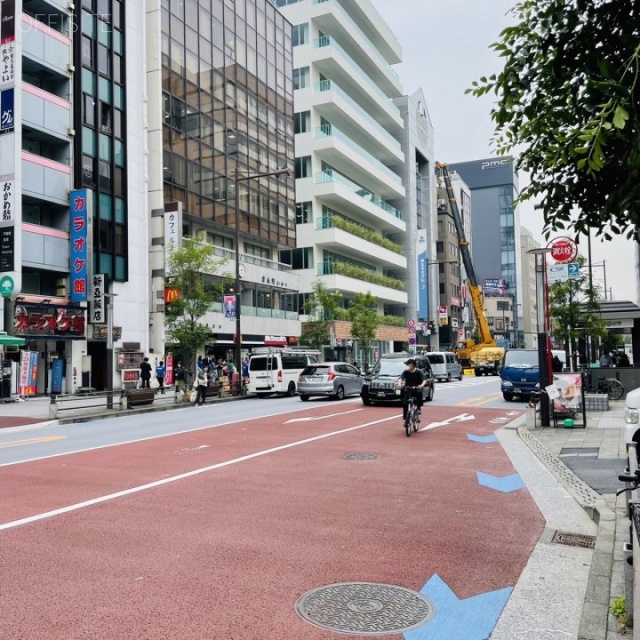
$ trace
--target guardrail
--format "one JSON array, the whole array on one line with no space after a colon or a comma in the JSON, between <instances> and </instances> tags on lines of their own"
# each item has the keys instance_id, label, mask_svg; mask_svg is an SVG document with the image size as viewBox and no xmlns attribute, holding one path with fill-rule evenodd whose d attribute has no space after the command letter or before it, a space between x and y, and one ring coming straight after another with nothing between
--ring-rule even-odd
<instances>
[{"instance_id":1,"label":"guardrail","mask_svg":"<svg viewBox=\"0 0 640 640\"><path fill-rule=\"evenodd\" d=\"M627 570L631 572L631 580L625 580L626 585L631 584L631 592L625 593L627 620L628 624L633 626L633 640L640 640L640 624L634 624L634 620L637 619L637 613L640 609L640 496L638 487L626 482L627 512L630 519L630 540L624 547L627 557ZM635 476L639 470L637 446L636 442L627 445L627 463L629 476Z\"/></svg>"}]
</instances>

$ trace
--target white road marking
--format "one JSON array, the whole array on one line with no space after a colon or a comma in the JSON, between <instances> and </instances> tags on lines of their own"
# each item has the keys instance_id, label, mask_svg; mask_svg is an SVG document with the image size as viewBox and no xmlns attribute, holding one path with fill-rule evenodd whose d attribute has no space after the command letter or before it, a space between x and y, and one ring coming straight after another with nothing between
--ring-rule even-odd
<instances>
[{"instance_id":1,"label":"white road marking","mask_svg":"<svg viewBox=\"0 0 640 640\"><path fill-rule=\"evenodd\" d=\"M260 451L233 459L142 485L123 490L50 511L9 522L0 525L0 531L3 531L72 512L134 494L176 482L222 468L306 444L369 427L393 420L397 420L401 416L395 415L375 421L320 435L272 448Z\"/></svg>"},{"instance_id":2,"label":"white road marking","mask_svg":"<svg viewBox=\"0 0 640 640\"><path fill-rule=\"evenodd\" d=\"M326 418L330 418L349 414L361 411L364 409L354 409L354 410L325 415L326 416L314 416L298 418L291 419L285 422L284 424L299 422L303 422L321 420Z\"/></svg>"},{"instance_id":3,"label":"white road marking","mask_svg":"<svg viewBox=\"0 0 640 640\"><path fill-rule=\"evenodd\" d=\"M474 415L468 414L461 414L440 422L436 422L430 423L424 427L418 430L421 432L422 431L433 429L441 426L445 426L453 422L462 422L476 419Z\"/></svg>"}]
</instances>

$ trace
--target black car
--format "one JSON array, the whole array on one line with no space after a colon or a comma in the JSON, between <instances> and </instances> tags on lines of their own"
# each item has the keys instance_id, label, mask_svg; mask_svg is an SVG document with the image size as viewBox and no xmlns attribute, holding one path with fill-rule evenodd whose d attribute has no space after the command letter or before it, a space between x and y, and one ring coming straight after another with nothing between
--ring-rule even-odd
<instances>
[{"instance_id":1,"label":"black car","mask_svg":"<svg viewBox=\"0 0 640 640\"><path fill-rule=\"evenodd\" d=\"M383 357L377 361L373 368L365 377L361 392L361 397L364 405L369 405L379 402L402 402L402 393L401 389L396 388L396 384L402 373L406 368L405 361L410 357L416 360L417 368L421 370L428 381L423 390L423 397L425 401L432 401L434 396L434 376L429 362L424 356L412 356L406 354L391 354Z\"/></svg>"}]
</instances>

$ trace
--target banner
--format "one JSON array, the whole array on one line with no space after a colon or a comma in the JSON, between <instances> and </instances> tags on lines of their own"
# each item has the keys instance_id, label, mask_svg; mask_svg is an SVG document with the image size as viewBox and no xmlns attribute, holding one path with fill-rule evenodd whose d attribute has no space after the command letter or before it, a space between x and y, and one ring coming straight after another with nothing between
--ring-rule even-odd
<instances>
[{"instance_id":1,"label":"banner","mask_svg":"<svg viewBox=\"0 0 640 640\"><path fill-rule=\"evenodd\" d=\"M99 325L107 323L105 304L105 274L95 274L92 279L91 296L91 313L88 322Z\"/></svg>"},{"instance_id":2,"label":"banner","mask_svg":"<svg viewBox=\"0 0 640 640\"><path fill-rule=\"evenodd\" d=\"M61 358L57 358L52 361L51 372L51 393L57 395L62 393L63 374L64 368L64 360Z\"/></svg>"},{"instance_id":3,"label":"banner","mask_svg":"<svg viewBox=\"0 0 640 640\"><path fill-rule=\"evenodd\" d=\"M428 320L429 316L428 266L427 239L427 232L424 228L417 231L416 249L417 261L417 272L418 276L417 283L418 287L417 304L417 314L418 320Z\"/></svg>"},{"instance_id":4,"label":"banner","mask_svg":"<svg viewBox=\"0 0 640 640\"><path fill-rule=\"evenodd\" d=\"M224 295L224 315L226 319L236 319L236 295Z\"/></svg>"},{"instance_id":5,"label":"banner","mask_svg":"<svg viewBox=\"0 0 640 640\"><path fill-rule=\"evenodd\" d=\"M19 395L22 396L35 396L37 387L37 377L39 353L36 351L21 351L21 358L20 382Z\"/></svg>"},{"instance_id":6,"label":"banner","mask_svg":"<svg viewBox=\"0 0 640 640\"><path fill-rule=\"evenodd\" d=\"M174 383L174 362L172 353L167 353L165 362L166 368L165 383L168 387Z\"/></svg>"},{"instance_id":7,"label":"banner","mask_svg":"<svg viewBox=\"0 0 640 640\"><path fill-rule=\"evenodd\" d=\"M88 227L89 221L88 193L86 189L72 191L70 195L71 216L70 251L70 262L71 268L70 281L70 299L75 302L85 302L88 298L88 278L89 244Z\"/></svg>"}]
</instances>

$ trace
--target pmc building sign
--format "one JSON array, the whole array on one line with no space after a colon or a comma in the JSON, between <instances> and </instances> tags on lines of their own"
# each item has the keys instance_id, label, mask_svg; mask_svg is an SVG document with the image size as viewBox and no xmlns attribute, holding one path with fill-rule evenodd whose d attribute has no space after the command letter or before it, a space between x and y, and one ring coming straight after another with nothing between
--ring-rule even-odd
<instances>
[{"instance_id":1,"label":"pmc building sign","mask_svg":"<svg viewBox=\"0 0 640 640\"><path fill-rule=\"evenodd\" d=\"M578 254L578 249L576 243L570 238L565 236L561 236L550 241L547 246L550 250L550 257L558 263L570 263L574 261Z\"/></svg>"}]
</instances>

